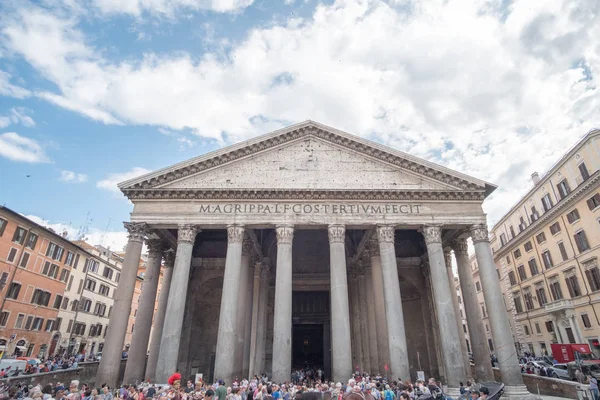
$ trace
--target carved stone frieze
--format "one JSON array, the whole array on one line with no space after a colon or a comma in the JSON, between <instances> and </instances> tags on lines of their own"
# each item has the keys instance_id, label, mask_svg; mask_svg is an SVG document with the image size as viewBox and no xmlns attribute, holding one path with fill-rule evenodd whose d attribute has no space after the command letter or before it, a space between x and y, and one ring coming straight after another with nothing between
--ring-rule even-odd
<instances>
[{"instance_id":1,"label":"carved stone frieze","mask_svg":"<svg viewBox=\"0 0 600 400\"><path fill-rule=\"evenodd\" d=\"M471 236L474 244L475 243L489 241L489 239L487 225L483 224L478 224L480 225L473 225L471 228Z\"/></svg>"},{"instance_id":2,"label":"carved stone frieze","mask_svg":"<svg viewBox=\"0 0 600 400\"><path fill-rule=\"evenodd\" d=\"M148 227L146 223L142 222L124 222L124 226L128 233L128 237L130 241L139 242L143 242L148 233Z\"/></svg>"},{"instance_id":3,"label":"carved stone frieze","mask_svg":"<svg viewBox=\"0 0 600 400\"><path fill-rule=\"evenodd\" d=\"M424 226L421 231L424 237L426 245L430 245L436 243L441 244L442 240L441 235L442 231L440 226L434 225L429 226Z\"/></svg>"},{"instance_id":4,"label":"carved stone frieze","mask_svg":"<svg viewBox=\"0 0 600 400\"><path fill-rule=\"evenodd\" d=\"M174 266L176 253L173 249L169 249L163 253L164 260L164 264L165 268L171 268Z\"/></svg>"},{"instance_id":5,"label":"carved stone frieze","mask_svg":"<svg viewBox=\"0 0 600 400\"><path fill-rule=\"evenodd\" d=\"M294 227L290 225L280 225L276 227L276 231L277 243L280 244L292 244L293 240L294 232Z\"/></svg>"},{"instance_id":6,"label":"carved stone frieze","mask_svg":"<svg viewBox=\"0 0 600 400\"><path fill-rule=\"evenodd\" d=\"M378 241L381 242L386 242L393 243L395 238L395 227L393 226L387 225L383 225L381 226L377 226L377 233Z\"/></svg>"},{"instance_id":7,"label":"carved stone frieze","mask_svg":"<svg viewBox=\"0 0 600 400\"><path fill-rule=\"evenodd\" d=\"M328 228L328 232L329 242L332 243L344 243L345 239L345 226L343 225L339 225L335 224L337 225L330 225Z\"/></svg>"},{"instance_id":8,"label":"carved stone frieze","mask_svg":"<svg viewBox=\"0 0 600 400\"><path fill-rule=\"evenodd\" d=\"M227 228L228 243L242 243L244 239L245 228L241 225L228 225Z\"/></svg>"},{"instance_id":9,"label":"carved stone frieze","mask_svg":"<svg viewBox=\"0 0 600 400\"><path fill-rule=\"evenodd\" d=\"M485 188L461 178L444 172L406 157L375 147L365 142L353 139L335 132L327 130L315 125L307 125L273 136L269 136L262 140L254 142L242 147L233 148L232 150L182 166L178 169L174 169L148 179L123 190L127 196L135 196L134 191L140 189L146 189L156 187L193 174L269 149L306 136L312 136L355 151L365 156L382 161L412 172L447 184L465 190L476 190L481 191Z\"/></svg>"},{"instance_id":10,"label":"carved stone frieze","mask_svg":"<svg viewBox=\"0 0 600 400\"><path fill-rule=\"evenodd\" d=\"M466 239L462 238L458 238L452 243L452 247L456 255L461 256L468 256L468 244Z\"/></svg>"},{"instance_id":11,"label":"carved stone frieze","mask_svg":"<svg viewBox=\"0 0 600 400\"><path fill-rule=\"evenodd\" d=\"M193 244L195 240L196 236L199 231L199 230L196 226L187 224L182 224L178 226L178 242L188 242Z\"/></svg>"}]
</instances>

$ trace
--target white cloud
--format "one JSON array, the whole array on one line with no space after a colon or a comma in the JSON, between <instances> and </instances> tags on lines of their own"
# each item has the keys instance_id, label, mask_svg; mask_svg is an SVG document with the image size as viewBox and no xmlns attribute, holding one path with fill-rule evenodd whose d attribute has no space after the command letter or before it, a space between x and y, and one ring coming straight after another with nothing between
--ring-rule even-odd
<instances>
[{"instance_id":1,"label":"white cloud","mask_svg":"<svg viewBox=\"0 0 600 400\"><path fill-rule=\"evenodd\" d=\"M123 231L107 230L103 230L96 228L90 228L83 238L88 243L92 245L101 245L109 248L115 251L122 251L127 243L127 232ZM35 215L25 215L25 217L30 219L36 223L45 227L50 228L58 234L66 232L68 240L79 240L79 228L63 222L51 222Z\"/></svg>"},{"instance_id":2,"label":"white cloud","mask_svg":"<svg viewBox=\"0 0 600 400\"><path fill-rule=\"evenodd\" d=\"M0 156L7 158L10 160L15 161L33 163L50 162L42 146L35 140L20 135L14 132L8 132L0 135Z\"/></svg>"},{"instance_id":3,"label":"white cloud","mask_svg":"<svg viewBox=\"0 0 600 400\"><path fill-rule=\"evenodd\" d=\"M115 13L122 14L126 14L138 17L145 13L153 15L162 15L170 17L174 16L177 11L209 10L222 13L239 11L251 5L254 0L125 0L93 0L93 4L104 13L110 14Z\"/></svg>"},{"instance_id":4,"label":"white cloud","mask_svg":"<svg viewBox=\"0 0 600 400\"><path fill-rule=\"evenodd\" d=\"M12 97L16 98L21 99L25 98L31 95L31 92L28 90L19 86L11 84L10 81L11 75L4 71L0 70L0 95Z\"/></svg>"},{"instance_id":5,"label":"white cloud","mask_svg":"<svg viewBox=\"0 0 600 400\"><path fill-rule=\"evenodd\" d=\"M59 89L40 94L43 98L104 123L151 125L177 131L188 128L201 136L225 142L241 140L292 122L313 119L368 137L501 185L485 207L494 220L529 187L529 173L547 169L569 145L600 121L600 13L595 11L596 0L554 0L534 4L528 0L516 0L505 10L505 3L492 0L400 2L397 7L378 0L339 0L329 5L319 5L309 19L294 18L251 30L246 38L227 49L198 55L182 53L164 54L147 53L141 58L116 61L103 57L103 49L89 43L74 17L57 16L32 6L6 20L1 30L7 50L20 55ZM104 9L134 15L150 11L162 13L163 0L122 2L105 0ZM171 6L192 9L201 2L179 0Z\"/></svg>"},{"instance_id":6,"label":"white cloud","mask_svg":"<svg viewBox=\"0 0 600 400\"><path fill-rule=\"evenodd\" d=\"M61 173L59 180L64 182L81 183L86 182L88 179L87 175L73 172L72 171L62 170Z\"/></svg>"},{"instance_id":7,"label":"white cloud","mask_svg":"<svg viewBox=\"0 0 600 400\"><path fill-rule=\"evenodd\" d=\"M116 173L110 174L104 179L97 182L96 186L101 189L107 190L117 195L121 193L117 185L122 182L126 181L151 172L150 170L143 168L139 167L135 167L129 171L121 173Z\"/></svg>"},{"instance_id":8,"label":"white cloud","mask_svg":"<svg viewBox=\"0 0 600 400\"><path fill-rule=\"evenodd\" d=\"M34 120L26 114L30 111L29 110L21 107L17 107L10 110L8 115L0 116L0 128L6 127L12 124L21 124L26 127L34 127L36 124Z\"/></svg>"}]
</instances>

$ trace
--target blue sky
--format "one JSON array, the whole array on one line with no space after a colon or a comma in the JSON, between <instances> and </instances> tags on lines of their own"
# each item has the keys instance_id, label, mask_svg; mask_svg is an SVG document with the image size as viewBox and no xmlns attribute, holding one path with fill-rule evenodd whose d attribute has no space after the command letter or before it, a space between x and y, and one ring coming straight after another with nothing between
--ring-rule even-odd
<instances>
[{"instance_id":1,"label":"blue sky","mask_svg":"<svg viewBox=\"0 0 600 400\"><path fill-rule=\"evenodd\" d=\"M593 0L502 1L498 0L431 1L388 0L291 1L215 0L4 0L0 5L0 203L58 229L66 228L73 237L90 212L90 241L120 247L125 241L121 221L127 220L132 206L116 189L117 182L301 120L313 119L501 185L485 206L492 224L530 187L529 174L546 170L572 143L599 124L600 100L597 87L600 74L600 16Z\"/></svg>"}]
</instances>

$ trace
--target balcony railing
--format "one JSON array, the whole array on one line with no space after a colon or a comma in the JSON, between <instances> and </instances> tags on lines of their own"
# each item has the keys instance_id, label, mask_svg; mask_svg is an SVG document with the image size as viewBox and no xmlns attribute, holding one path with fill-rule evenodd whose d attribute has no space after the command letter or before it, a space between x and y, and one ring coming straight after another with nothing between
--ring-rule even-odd
<instances>
[{"instance_id":1,"label":"balcony railing","mask_svg":"<svg viewBox=\"0 0 600 400\"><path fill-rule=\"evenodd\" d=\"M571 301L572 300L560 300L551 303L547 303L545 306L545 311L550 312L559 311L569 309L573 309L573 305Z\"/></svg>"}]
</instances>

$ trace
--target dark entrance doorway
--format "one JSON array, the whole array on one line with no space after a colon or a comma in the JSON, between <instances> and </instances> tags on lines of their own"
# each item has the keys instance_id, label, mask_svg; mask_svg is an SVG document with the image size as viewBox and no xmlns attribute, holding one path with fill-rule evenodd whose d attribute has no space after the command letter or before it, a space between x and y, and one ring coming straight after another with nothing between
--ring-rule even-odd
<instances>
[{"instance_id":1,"label":"dark entrance doorway","mask_svg":"<svg viewBox=\"0 0 600 400\"><path fill-rule=\"evenodd\" d=\"M292 362L293 368L315 367L319 368L323 368L324 362L324 355L323 324L295 324L293 327L292 338L293 342L292 351Z\"/></svg>"}]
</instances>

